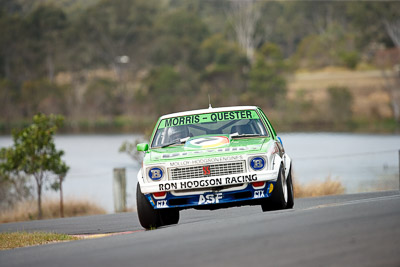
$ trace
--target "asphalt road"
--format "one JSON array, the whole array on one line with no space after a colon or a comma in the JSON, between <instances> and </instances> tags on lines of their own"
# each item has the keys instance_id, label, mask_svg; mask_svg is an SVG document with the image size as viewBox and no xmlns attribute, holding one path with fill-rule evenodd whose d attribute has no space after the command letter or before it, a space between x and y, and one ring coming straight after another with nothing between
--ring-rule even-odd
<instances>
[{"instance_id":1,"label":"asphalt road","mask_svg":"<svg viewBox=\"0 0 400 267\"><path fill-rule=\"evenodd\" d=\"M383 192L304 199L296 199L295 210L278 211L262 213L260 207L245 207L211 211L203 211L189 210L181 212L181 220L179 224L150 231L142 231L135 213L131 213L4 224L0 225L0 231L14 231L18 230L33 231L41 230L75 234L90 234L135 231L134 233L93 239L0 251L0 266L119 266L396 266L400 266L400 191Z\"/></svg>"}]
</instances>

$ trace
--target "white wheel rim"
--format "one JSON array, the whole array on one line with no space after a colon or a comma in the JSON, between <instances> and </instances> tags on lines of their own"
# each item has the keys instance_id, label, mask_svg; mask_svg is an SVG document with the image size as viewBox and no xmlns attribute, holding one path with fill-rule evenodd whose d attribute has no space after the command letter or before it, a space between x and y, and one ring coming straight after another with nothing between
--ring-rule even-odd
<instances>
[{"instance_id":1,"label":"white wheel rim","mask_svg":"<svg viewBox=\"0 0 400 267\"><path fill-rule=\"evenodd\" d=\"M285 202L287 203L288 199L288 194L287 181L285 176L285 172L282 170L281 176L283 193Z\"/></svg>"}]
</instances>

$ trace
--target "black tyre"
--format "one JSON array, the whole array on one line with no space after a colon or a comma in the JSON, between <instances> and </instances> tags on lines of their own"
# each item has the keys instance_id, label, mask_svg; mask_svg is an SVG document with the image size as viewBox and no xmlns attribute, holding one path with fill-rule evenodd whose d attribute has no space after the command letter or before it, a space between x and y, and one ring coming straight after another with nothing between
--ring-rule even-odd
<instances>
[{"instance_id":1,"label":"black tyre","mask_svg":"<svg viewBox=\"0 0 400 267\"><path fill-rule=\"evenodd\" d=\"M264 200L261 205L263 211L277 210L284 209L287 207L288 199L288 193L284 170L283 165L281 165L279 172L278 178L272 193L270 197Z\"/></svg>"},{"instance_id":2,"label":"black tyre","mask_svg":"<svg viewBox=\"0 0 400 267\"><path fill-rule=\"evenodd\" d=\"M292 174L292 170L291 165L289 171L289 172L287 180L287 184L288 198L287 202L286 209L292 209L294 206L294 198L293 185Z\"/></svg>"},{"instance_id":3,"label":"black tyre","mask_svg":"<svg viewBox=\"0 0 400 267\"><path fill-rule=\"evenodd\" d=\"M153 208L146 197L145 196L141 191L139 183L137 185L136 199L137 203L137 210L139 221L142 227L146 228L144 229L149 229L158 227L162 226L162 223L160 217L159 211Z\"/></svg>"},{"instance_id":4,"label":"black tyre","mask_svg":"<svg viewBox=\"0 0 400 267\"><path fill-rule=\"evenodd\" d=\"M139 182L137 185L137 196L136 194L137 202L137 211L140 223L144 228L148 229L155 228L167 225L176 224L178 223L180 218L178 209L162 209L158 210L153 208L143 193L141 192Z\"/></svg>"},{"instance_id":5,"label":"black tyre","mask_svg":"<svg viewBox=\"0 0 400 267\"><path fill-rule=\"evenodd\" d=\"M177 224L179 221L180 217L179 210L177 209L162 209L164 210L159 210L160 214L160 218L163 225L168 225Z\"/></svg>"}]
</instances>

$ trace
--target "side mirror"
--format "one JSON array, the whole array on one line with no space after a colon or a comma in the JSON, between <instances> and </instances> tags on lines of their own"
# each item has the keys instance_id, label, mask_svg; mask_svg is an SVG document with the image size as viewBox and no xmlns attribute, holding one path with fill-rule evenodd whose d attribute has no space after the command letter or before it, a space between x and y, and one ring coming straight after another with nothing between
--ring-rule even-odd
<instances>
[{"instance_id":1,"label":"side mirror","mask_svg":"<svg viewBox=\"0 0 400 267\"><path fill-rule=\"evenodd\" d=\"M139 143L141 144L137 144L137 151L147 151L149 146L147 143Z\"/></svg>"}]
</instances>

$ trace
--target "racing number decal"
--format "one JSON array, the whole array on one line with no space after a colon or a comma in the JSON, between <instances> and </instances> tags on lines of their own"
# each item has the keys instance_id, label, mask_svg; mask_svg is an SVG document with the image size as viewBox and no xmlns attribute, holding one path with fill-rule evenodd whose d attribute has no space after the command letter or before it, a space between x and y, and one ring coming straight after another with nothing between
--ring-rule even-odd
<instances>
[{"instance_id":1,"label":"racing number decal","mask_svg":"<svg viewBox=\"0 0 400 267\"><path fill-rule=\"evenodd\" d=\"M221 146L227 144L229 144L229 138L225 136L214 136L212 137L201 137L190 140L187 141L185 145L186 147L197 148L212 148Z\"/></svg>"},{"instance_id":2,"label":"racing number decal","mask_svg":"<svg viewBox=\"0 0 400 267\"><path fill-rule=\"evenodd\" d=\"M201 145L204 143L208 144L218 142L220 141L219 137L208 137L206 138L202 138L193 140L192 144L200 146Z\"/></svg>"},{"instance_id":3,"label":"racing number decal","mask_svg":"<svg viewBox=\"0 0 400 267\"><path fill-rule=\"evenodd\" d=\"M205 204L212 204L219 203L219 200L223 198L222 193L218 193L216 194L200 195L198 204L200 205Z\"/></svg>"}]
</instances>

